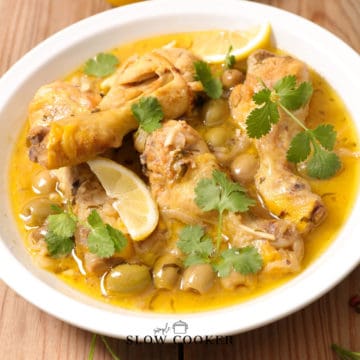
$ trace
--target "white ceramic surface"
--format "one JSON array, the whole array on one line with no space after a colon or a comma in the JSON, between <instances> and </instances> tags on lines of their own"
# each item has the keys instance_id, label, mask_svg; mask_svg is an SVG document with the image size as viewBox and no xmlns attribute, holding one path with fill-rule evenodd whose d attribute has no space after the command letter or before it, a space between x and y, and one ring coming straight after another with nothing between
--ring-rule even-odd
<instances>
[{"instance_id":1,"label":"white ceramic surface","mask_svg":"<svg viewBox=\"0 0 360 360\"><path fill-rule=\"evenodd\" d=\"M48 39L32 50L10 69L0 80L0 149L1 155L0 176L0 277L14 290L33 304L60 319L91 331L117 337L154 335L153 329L167 324L172 324L180 319L188 324L187 335L210 335L239 333L265 324L280 318L302 307L319 297L340 281L359 263L360 257L358 238L356 227L360 214L360 201L357 201L349 219L337 238L324 254L302 273L293 280L271 292L242 304L210 312L168 315L152 313L132 312L98 302L72 289L50 274L35 267L23 246L11 212L8 191L8 165L14 142L25 119L27 105L38 87L64 75L95 54L123 43L157 34L215 28L242 29L268 20L271 24L277 46L293 54L308 63L328 80L341 96L360 129L360 59L358 54L336 37L314 24L297 16L278 9L246 1L224 0L155 0L111 10L86 19L63 30Z\"/></svg>"}]
</instances>

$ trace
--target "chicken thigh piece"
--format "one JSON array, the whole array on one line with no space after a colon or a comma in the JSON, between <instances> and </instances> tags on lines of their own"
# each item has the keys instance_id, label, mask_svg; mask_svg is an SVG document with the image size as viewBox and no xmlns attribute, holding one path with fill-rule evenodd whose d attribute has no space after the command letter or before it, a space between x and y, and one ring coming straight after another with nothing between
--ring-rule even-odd
<instances>
[{"instance_id":1,"label":"chicken thigh piece","mask_svg":"<svg viewBox=\"0 0 360 360\"><path fill-rule=\"evenodd\" d=\"M286 160L286 154L292 138L302 129L281 110L280 111L280 121L272 127L270 133L258 139L253 140L259 155L260 166L255 178L256 187L267 207L272 213L279 217L293 222L301 233L305 233L321 223L326 215L326 209L320 196L312 192L309 183L302 177L294 173L294 167ZM280 79L288 75L295 75L298 83L310 80L309 72L305 64L289 56L278 56L264 50L260 50L251 55L248 59L248 69L245 83L237 86L233 91L230 97L230 104L232 115L244 130L247 116L256 106L252 99L253 94L263 88L260 79L270 88ZM308 113L308 104L293 113L304 123Z\"/></svg>"},{"instance_id":2,"label":"chicken thigh piece","mask_svg":"<svg viewBox=\"0 0 360 360\"><path fill-rule=\"evenodd\" d=\"M147 96L153 96L157 98L162 107L165 119L172 118L177 118L191 109L193 101L193 94L189 85L189 80L193 80L186 68L183 77L180 70L165 57L155 51L140 57L132 57L119 69L114 83L109 92L98 105L96 110L91 113L72 113L67 116L48 123L42 127L40 132L30 124L30 129L28 139L31 145L29 154L31 160L39 163L49 169L81 163L103 152L107 149L119 147L122 143L123 137L129 132L137 128L138 124L131 111L131 105L142 97ZM52 98L43 101L43 107L52 106ZM177 66L183 66L182 62Z\"/></svg>"},{"instance_id":3,"label":"chicken thigh piece","mask_svg":"<svg viewBox=\"0 0 360 360\"><path fill-rule=\"evenodd\" d=\"M211 178L214 170L220 168L215 157L209 150L205 142L197 132L185 122L171 120L164 123L163 127L150 134L146 140L145 149L141 156L141 160L145 167L149 180L151 191L158 204L161 211L165 217L175 219L185 224L202 224L211 228L217 225L218 214L214 211L210 212L203 212L195 202L195 189L200 179ZM286 273L299 270L303 254L303 240L293 224L286 220L278 219L260 219L246 213L241 214L225 212L223 218L223 236L228 239L233 246L239 247L253 244L258 247L260 252L266 251L266 244L276 252L277 265L272 267L282 268Z\"/></svg>"}]
</instances>

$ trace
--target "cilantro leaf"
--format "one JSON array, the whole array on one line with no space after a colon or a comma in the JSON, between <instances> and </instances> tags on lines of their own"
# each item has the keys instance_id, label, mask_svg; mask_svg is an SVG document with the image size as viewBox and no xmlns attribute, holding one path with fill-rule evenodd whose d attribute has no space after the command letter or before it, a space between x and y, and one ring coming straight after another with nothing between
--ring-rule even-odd
<instances>
[{"instance_id":1,"label":"cilantro leaf","mask_svg":"<svg viewBox=\"0 0 360 360\"><path fill-rule=\"evenodd\" d=\"M192 226L187 226L182 229L179 235L179 240L177 243L178 248L185 254L189 256L184 261L184 266L188 266L199 263L204 263L209 261L209 257L214 250L212 241L210 237L206 235L202 227L198 225Z\"/></svg>"},{"instance_id":2,"label":"cilantro leaf","mask_svg":"<svg viewBox=\"0 0 360 360\"><path fill-rule=\"evenodd\" d=\"M180 249L186 254L196 253L200 255L209 256L213 250L213 245L211 239L205 233L202 227L198 225L194 225L192 226L187 226L182 229L179 236L179 240L177 244Z\"/></svg>"},{"instance_id":3,"label":"cilantro leaf","mask_svg":"<svg viewBox=\"0 0 360 360\"><path fill-rule=\"evenodd\" d=\"M101 227L104 225L104 224L98 212L94 209L93 209L90 214L89 214L87 219L88 223L92 228Z\"/></svg>"},{"instance_id":4,"label":"cilantro leaf","mask_svg":"<svg viewBox=\"0 0 360 360\"><path fill-rule=\"evenodd\" d=\"M313 91L312 86L310 82L302 82L296 89L296 77L293 75L289 75L275 82L274 89L279 96L281 104L291 111L297 110L305 105L309 100L312 95Z\"/></svg>"},{"instance_id":5,"label":"cilantro leaf","mask_svg":"<svg viewBox=\"0 0 360 360\"><path fill-rule=\"evenodd\" d=\"M102 227L92 228L87 240L88 241L88 245L90 252L102 258L108 258L112 256L115 252L115 248L114 243L111 238L107 230L106 226Z\"/></svg>"},{"instance_id":6,"label":"cilantro leaf","mask_svg":"<svg viewBox=\"0 0 360 360\"><path fill-rule=\"evenodd\" d=\"M117 229L114 228L108 224L106 224L106 227L109 234L112 239L114 244L114 248L117 252L121 251L126 247L127 243L127 239L123 233Z\"/></svg>"},{"instance_id":7,"label":"cilantro leaf","mask_svg":"<svg viewBox=\"0 0 360 360\"><path fill-rule=\"evenodd\" d=\"M294 163L298 163L306 160L309 155L311 151L310 141L310 137L306 131L303 131L299 133L291 140L290 146L287 152L287 160Z\"/></svg>"},{"instance_id":8,"label":"cilantro leaf","mask_svg":"<svg viewBox=\"0 0 360 360\"><path fill-rule=\"evenodd\" d=\"M72 250L73 249L75 244L73 239L72 237L64 238L60 237L52 232L48 232L45 237L45 240L47 244L47 248L50 255L51 256L56 258L68 255Z\"/></svg>"},{"instance_id":9,"label":"cilantro leaf","mask_svg":"<svg viewBox=\"0 0 360 360\"><path fill-rule=\"evenodd\" d=\"M204 90L209 97L215 99L219 99L222 94L222 85L220 79L212 76L211 70L208 64L202 61L195 61L194 64L196 74L195 78L202 83Z\"/></svg>"},{"instance_id":10,"label":"cilantro leaf","mask_svg":"<svg viewBox=\"0 0 360 360\"><path fill-rule=\"evenodd\" d=\"M126 246L127 242L126 238L122 232L112 227L108 224L105 224L96 210L92 210L87 219L88 223L90 227L90 233L87 240L90 252L91 252L102 258L107 258L112 256L116 251L120 251Z\"/></svg>"},{"instance_id":11,"label":"cilantro leaf","mask_svg":"<svg viewBox=\"0 0 360 360\"><path fill-rule=\"evenodd\" d=\"M209 211L218 209L218 205L220 201L221 197L221 189L217 186L215 181L211 178L204 178L199 181L196 186L195 191L196 196L195 201L199 208L204 211Z\"/></svg>"},{"instance_id":12,"label":"cilantro leaf","mask_svg":"<svg viewBox=\"0 0 360 360\"><path fill-rule=\"evenodd\" d=\"M62 212L64 213L62 213L48 216L48 231L53 233L61 237L72 237L76 229L76 220L71 214Z\"/></svg>"},{"instance_id":13,"label":"cilantro leaf","mask_svg":"<svg viewBox=\"0 0 360 360\"><path fill-rule=\"evenodd\" d=\"M247 132L248 136L252 138L259 138L266 134L270 132L272 124L276 124L279 120L279 113L277 105L271 99L271 90L266 88L254 94L253 99L256 104L262 106L256 108L251 111L246 120Z\"/></svg>"},{"instance_id":14,"label":"cilantro leaf","mask_svg":"<svg viewBox=\"0 0 360 360\"><path fill-rule=\"evenodd\" d=\"M84 73L91 76L100 77L105 77L114 73L119 62L116 56L108 53L100 53L94 57L96 58L89 59L85 64L84 69Z\"/></svg>"},{"instance_id":15,"label":"cilantro leaf","mask_svg":"<svg viewBox=\"0 0 360 360\"><path fill-rule=\"evenodd\" d=\"M245 194L245 189L240 185L231 181L227 178L226 174L218 170L214 170L211 179L201 179L197 184L195 188L195 202L201 210L206 211L216 210L219 212L218 225L218 232L217 236L216 249L219 251L222 233L222 216L224 211L226 210L234 212L243 212L247 211L249 207L255 204L255 202Z\"/></svg>"},{"instance_id":16,"label":"cilantro leaf","mask_svg":"<svg viewBox=\"0 0 360 360\"><path fill-rule=\"evenodd\" d=\"M314 178L322 179L326 179L332 177L341 167L341 162L338 156L334 152L330 152L322 148L317 144L313 141L314 149L313 153L307 163L307 171L308 175Z\"/></svg>"},{"instance_id":17,"label":"cilantro leaf","mask_svg":"<svg viewBox=\"0 0 360 360\"><path fill-rule=\"evenodd\" d=\"M183 263L185 267L188 267L193 265L200 264L209 263L210 261L209 257L200 255L195 253L196 254L192 253L193 254L188 255L184 261Z\"/></svg>"},{"instance_id":18,"label":"cilantro leaf","mask_svg":"<svg viewBox=\"0 0 360 360\"><path fill-rule=\"evenodd\" d=\"M321 125L320 125L312 131L312 132L315 137L323 147L327 150L332 151L334 147L336 140L336 133L333 126L329 124L323 124Z\"/></svg>"},{"instance_id":19,"label":"cilantro leaf","mask_svg":"<svg viewBox=\"0 0 360 360\"><path fill-rule=\"evenodd\" d=\"M218 170L214 170L213 175L213 179L218 188L220 188L220 201L219 199L217 210L221 212L225 210L236 212L244 212L248 210L250 206L255 204L254 200L250 198L245 194L246 190L239 184L231 181L227 178L226 174Z\"/></svg>"},{"instance_id":20,"label":"cilantro leaf","mask_svg":"<svg viewBox=\"0 0 360 360\"><path fill-rule=\"evenodd\" d=\"M253 99L254 101L257 105L261 105L270 101L271 101L271 93L270 89L266 88L263 89L253 95Z\"/></svg>"},{"instance_id":21,"label":"cilantro leaf","mask_svg":"<svg viewBox=\"0 0 360 360\"><path fill-rule=\"evenodd\" d=\"M235 56L231 54L233 48L231 44L227 52L225 57L224 64L225 69L231 69L234 65L236 61Z\"/></svg>"},{"instance_id":22,"label":"cilantro leaf","mask_svg":"<svg viewBox=\"0 0 360 360\"><path fill-rule=\"evenodd\" d=\"M254 201L245 194L245 189L239 184L233 182L227 178L226 174L218 170L214 170L212 179L203 179L199 181L195 189L195 203L204 211L216 210L220 212L227 210L235 212L242 212L247 211L249 207L255 203Z\"/></svg>"},{"instance_id":23,"label":"cilantro leaf","mask_svg":"<svg viewBox=\"0 0 360 360\"><path fill-rule=\"evenodd\" d=\"M68 213L62 212L57 214L49 215L47 219L47 233L45 236L45 241L47 244L49 254L53 257L59 257L68 255L72 250L74 246L74 242L73 237L76 229L77 221L76 217ZM57 208L57 211L64 211L60 208Z\"/></svg>"},{"instance_id":24,"label":"cilantro leaf","mask_svg":"<svg viewBox=\"0 0 360 360\"><path fill-rule=\"evenodd\" d=\"M232 270L234 270L244 275L255 273L261 270L263 264L262 259L256 248L252 246L248 246L246 247L237 249L237 248L228 249L223 251L220 255L220 260L213 266L215 271L217 271L220 277L225 277L229 275Z\"/></svg>"},{"instance_id":25,"label":"cilantro leaf","mask_svg":"<svg viewBox=\"0 0 360 360\"><path fill-rule=\"evenodd\" d=\"M163 111L161 105L156 97L150 97L143 97L136 103L131 106L132 112L134 116L138 122L140 128L149 133L150 133L161 127L161 122L164 117Z\"/></svg>"}]
</instances>

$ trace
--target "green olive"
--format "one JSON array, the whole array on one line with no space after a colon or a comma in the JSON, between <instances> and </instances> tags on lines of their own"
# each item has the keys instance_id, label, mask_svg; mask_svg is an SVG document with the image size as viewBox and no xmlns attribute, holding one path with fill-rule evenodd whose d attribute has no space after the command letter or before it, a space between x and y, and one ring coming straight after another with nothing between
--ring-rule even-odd
<instances>
[{"instance_id":1,"label":"green olive","mask_svg":"<svg viewBox=\"0 0 360 360\"><path fill-rule=\"evenodd\" d=\"M183 275L182 282L182 289L186 291L187 290L193 291L202 294L208 291L212 287L215 278L215 274L210 264L197 264L189 267L185 270Z\"/></svg>"},{"instance_id":2,"label":"green olive","mask_svg":"<svg viewBox=\"0 0 360 360\"><path fill-rule=\"evenodd\" d=\"M32 182L32 187L33 191L37 194L48 194L55 191L57 179L48 171L44 170L35 175Z\"/></svg>"},{"instance_id":3,"label":"green olive","mask_svg":"<svg viewBox=\"0 0 360 360\"><path fill-rule=\"evenodd\" d=\"M235 180L242 183L246 183L252 181L258 169L259 164L257 159L255 155L247 153L242 153L237 156L232 162L230 167L232 176Z\"/></svg>"},{"instance_id":4,"label":"green olive","mask_svg":"<svg viewBox=\"0 0 360 360\"><path fill-rule=\"evenodd\" d=\"M43 197L38 197L40 198L35 198L29 201L22 209L20 213L21 218L27 226L31 227L44 225L43 224L48 216L53 213L51 205L55 203L47 198Z\"/></svg>"},{"instance_id":5,"label":"green olive","mask_svg":"<svg viewBox=\"0 0 360 360\"><path fill-rule=\"evenodd\" d=\"M252 274L244 275L239 273L235 271L231 271L229 275L220 279L220 282L223 288L230 290L234 290L241 287L253 287L256 282L256 276Z\"/></svg>"},{"instance_id":6,"label":"green olive","mask_svg":"<svg viewBox=\"0 0 360 360\"><path fill-rule=\"evenodd\" d=\"M223 72L221 79L223 86L227 89L229 89L235 86L244 81L245 76L244 75L240 70L236 69L228 69Z\"/></svg>"},{"instance_id":7,"label":"green olive","mask_svg":"<svg viewBox=\"0 0 360 360\"><path fill-rule=\"evenodd\" d=\"M205 139L207 143L211 146L215 147L219 147L224 146L226 142L228 139L229 132L226 128L222 127L213 127L208 130L205 134Z\"/></svg>"},{"instance_id":8,"label":"green olive","mask_svg":"<svg viewBox=\"0 0 360 360\"><path fill-rule=\"evenodd\" d=\"M153 273L153 278L155 287L159 289L172 289L178 281L180 274L181 267L181 263L180 259L175 256L171 254L167 254L160 257L156 262L154 266Z\"/></svg>"},{"instance_id":9,"label":"green olive","mask_svg":"<svg viewBox=\"0 0 360 360\"><path fill-rule=\"evenodd\" d=\"M110 293L133 293L140 292L147 288L151 283L151 276L148 267L144 265L134 264L120 264L115 267L106 275L104 285L106 290Z\"/></svg>"},{"instance_id":10,"label":"green olive","mask_svg":"<svg viewBox=\"0 0 360 360\"><path fill-rule=\"evenodd\" d=\"M204 106L202 110L203 120L205 125L209 127L217 126L223 124L225 120L229 117L229 107L227 101L224 99L212 99L207 102Z\"/></svg>"}]
</instances>

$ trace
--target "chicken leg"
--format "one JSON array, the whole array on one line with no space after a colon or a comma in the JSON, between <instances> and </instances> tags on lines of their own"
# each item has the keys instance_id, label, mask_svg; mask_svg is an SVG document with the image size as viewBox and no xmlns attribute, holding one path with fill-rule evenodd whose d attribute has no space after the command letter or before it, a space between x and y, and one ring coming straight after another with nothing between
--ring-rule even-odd
<instances>
[{"instance_id":1,"label":"chicken leg","mask_svg":"<svg viewBox=\"0 0 360 360\"><path fill-rule=\"evenodd\" d=\"M280 111L280 121L272 127L270 133L254 141L259 156L260 166L255 178L256 187L268 209L277 216L295 223L300 233L306 233L321 222L326 214L326 209L320 196L312 192L309 183L302 177L294 173L294 168L286 159L287 150L293 137L301 130L298 124L291 120L284 112ZM280 79L288 75L295 75L298 83L310 80L309 72L305 64L289 56L277 56L261 49L248 58L248 69L245 83L237 86L233 91L230 97L230 104L232 115L245 131L246 117L255 106L252 97L254 93L262 88L262 83L258 80L261 79L270 89ZM308 113L308 104L294 113L304 123Z\"/></svg>"},{"instance_id":2,"label":"chicken leg","mask_svg":"<svg viewBox=\"0 0 360 360\"><path fill-rule=\"evenodd\" d=\"M177 118L191 109L193 97L189 83L193 80L191 74L186 70L186 76L181 74L180 70L168 60L170 56L164 57L170 52L165 52L164 56L154 51L141 57L132 57L119 69L115 82L108 93L98 105L96 111L85 113L78 112L69 114L55 121L51 121L44 123L31 123L28 139L30 146L29 155L31 160L39 163L49 169L57 168L81 163L101 153L106 149L120 146L123 138L127 133L137 128L138 124L131 111L131 105L144 96L153 96L157 98L162 107L165 119L172 118ZM44 107L53 105L51 97L43 103Z\"/></svg>"}]
</instances>

